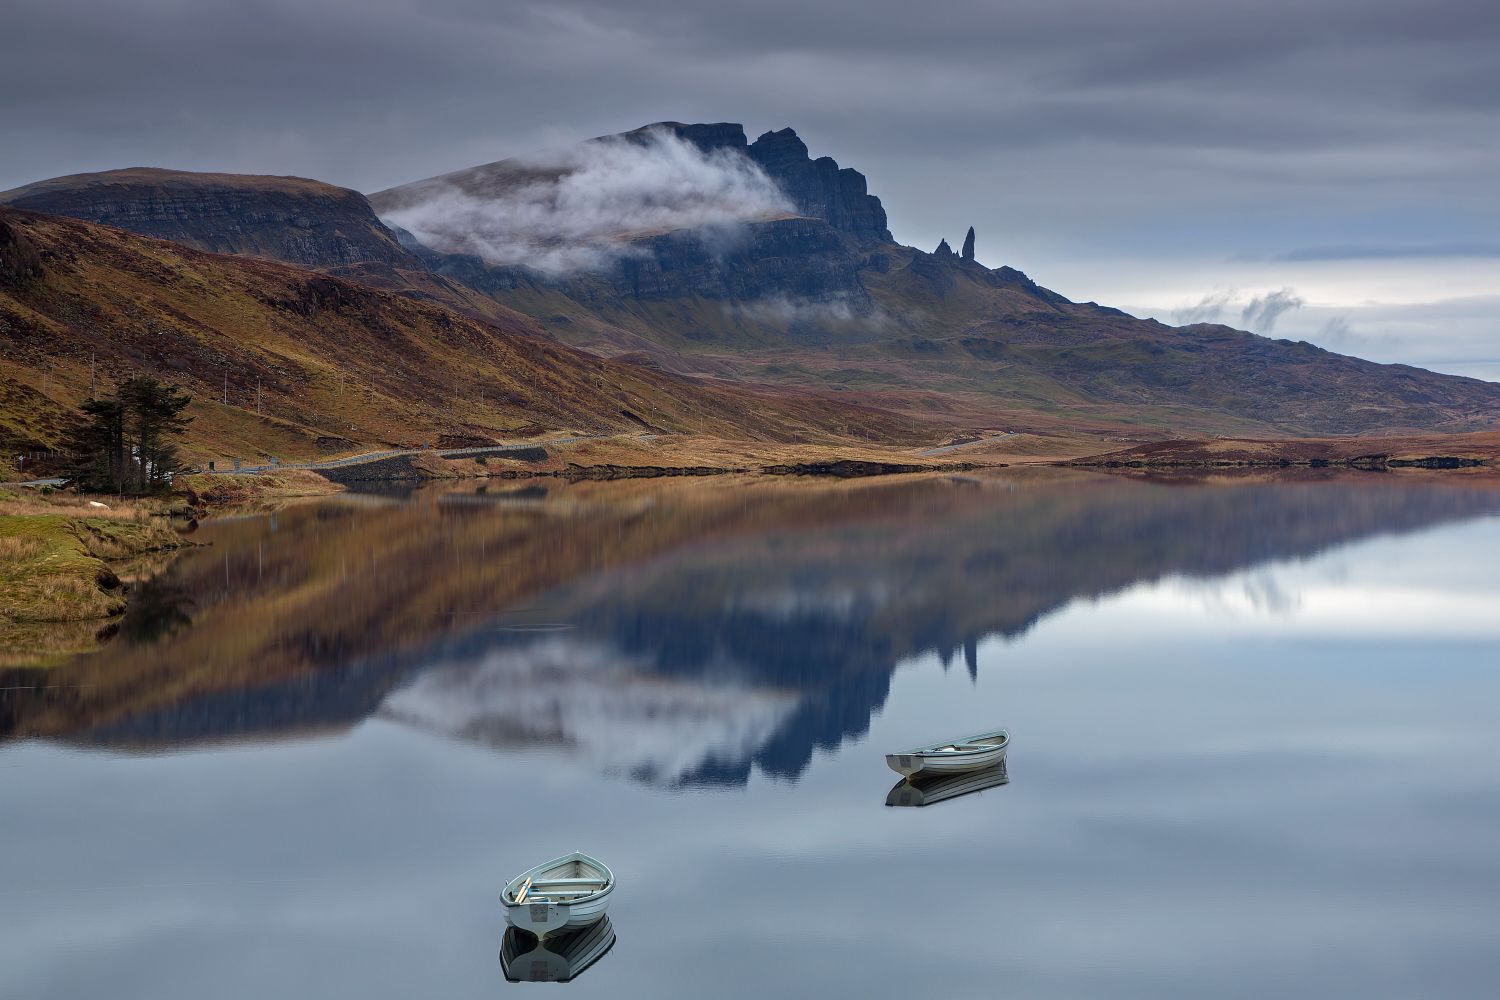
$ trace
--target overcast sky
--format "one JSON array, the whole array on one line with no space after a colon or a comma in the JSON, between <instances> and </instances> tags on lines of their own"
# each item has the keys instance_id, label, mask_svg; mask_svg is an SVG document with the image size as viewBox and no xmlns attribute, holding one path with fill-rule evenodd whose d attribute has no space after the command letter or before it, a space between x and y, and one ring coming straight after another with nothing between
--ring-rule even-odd
<instances>
[{"instance_id":1,"label":"overcast sky","mask_svg":"<svg viewBox=\"0 0 1500 1000\"><path fill-rule=\"evenodd\" d=\"M1208 317L1375 358L1500 379L1500 5L1493 0L1267 0L1229 4L1187 0L993 0L916 4L906 0L547 0L6 0L0 37L0 190L52 175L135 165L306 175L366 191L657 120L744 122L750 135L791 124L814 151L863 171L886 204L897 239L927 248L975 224L981 261L1016 266L1064 294L1170 320ZM1280 312L1251 306L1282 289Z\"/></svg>"}]
</instances>

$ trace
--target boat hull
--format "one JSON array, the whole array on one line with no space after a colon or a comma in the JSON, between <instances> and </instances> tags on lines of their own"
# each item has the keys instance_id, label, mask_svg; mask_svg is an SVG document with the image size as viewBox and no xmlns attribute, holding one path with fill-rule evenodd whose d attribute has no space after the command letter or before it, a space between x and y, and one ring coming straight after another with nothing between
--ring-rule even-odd
<instances>
[{"instance_id":1,"label":"boat hull","mask_svg":"<svg viewBox=\"0 0 1500 1000\"><path fill-rule=\"evenodd\" d=\"M606 913L610 890L606 890L581 902L506 903L507 919L512 925L542 937L552 934L586 927L600 920Z\"/></svg>"},{"instance_id":2,"label":"boat hull","mask_svg":"<svg viewBox=\"0 0 1500 1000\"><path fill-rule=\"evenodd\" d=\"M903 753L886 755L885 760L890 769L907 778L919 775L950 775L980 770L1004 763L1009 744L1008 734L1004 730L956 741L952 744L930 746ZM950 748L967 744L979 744L970 749L955 751Z\"/></svg>"}]
</instances>

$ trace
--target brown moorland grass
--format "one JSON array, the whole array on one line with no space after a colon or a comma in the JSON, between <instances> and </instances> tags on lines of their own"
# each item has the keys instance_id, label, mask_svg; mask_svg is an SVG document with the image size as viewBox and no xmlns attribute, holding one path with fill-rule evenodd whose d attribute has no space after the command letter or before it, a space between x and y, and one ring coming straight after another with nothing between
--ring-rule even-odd
<instances>
[{"instance_id":1,"label":"brown moorland grass","mask_svg":"<svg viewBox=\"0 0 1500 1000\"><path fill-rule=\"evenodd\" d=\"M1385 436L1302 439L1265 439L1243 438L1175 439L1136 444L1128 448L1106 449L1075 460L1080 464L1112 464L1150 467L1197 466L1259 466L1362 462L1381 464L1423 463L1439 459L1453 459L1490 464L1500 463L1500 431L1453 434L1418 434Z\"/></svg>"}]
</instances>

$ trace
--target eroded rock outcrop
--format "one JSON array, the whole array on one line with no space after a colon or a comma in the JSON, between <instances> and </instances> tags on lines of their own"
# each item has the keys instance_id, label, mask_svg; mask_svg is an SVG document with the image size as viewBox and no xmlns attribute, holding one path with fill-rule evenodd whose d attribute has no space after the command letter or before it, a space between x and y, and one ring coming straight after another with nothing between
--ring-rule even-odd
<instances>
[{"instance_id":1,"label":"eroded rock outcrop","mask_svg":"<svg viewBox=\"0 0 1500 1000\"><path fill-rule=\"evenodd\" d=\"M832 227L814 219L791 218L747 224L729 233L686 230L638 239L631 245L639 252L621 258L609 274L615 293L637 299L664 299L690 295L713 299L758 300L776 298L801 303L844 303L859 312L869 308L869 297L858 276L858 264Z\"/></svg>"},{"instance_id":2,"label":"eroded rock outcrop","mask_svg":"<svg viewBox=\"0 0 1500 1000\"><path fill-rule=\"evenodd\" d=\"M596 302L601 297L649 302L692 298L746 304L750 308L766 308L784 320L814 319L819 307L833 307L826 317L865 315L874 307L859 274L860 265L837 231L817 219L791 218L749 223L729 229L689 229L638 237L600 271L551 276L522 266L491 264L474 255L423 252L425 262L434 271L490 295L504 295L520 290L561 291L577 302Z\"/></svg>"},{"instance_id":3,"label":"eroded rock outcrop","mask_svg":"<svg viewBox=\"0 0 1500 1000\"><path fill-rule=\"evenodd\" d=\"M802 214L823 220L861 245L893 241L880 199L869 194L865 177L853 168L842 168L830 157L810 158L807 146L790 127L765 133L747 148L748 154L781 188Z\"/></svg>"}]
</instances>

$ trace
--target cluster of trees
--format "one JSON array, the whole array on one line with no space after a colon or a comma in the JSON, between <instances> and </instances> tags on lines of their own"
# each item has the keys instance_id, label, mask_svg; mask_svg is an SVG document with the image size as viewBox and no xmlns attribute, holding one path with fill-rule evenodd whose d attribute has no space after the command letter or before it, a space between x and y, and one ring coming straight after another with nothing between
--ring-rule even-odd
<instances>
[{"instance_id":1,"label":"cluster of trees","mask_svg":"<svg viewBox=\"0 0 1500 1000\"><path fill-rule=\"evenodd\" d=\"M192 399L179 386L166 384L147 375L120 382L113 396L89 399L81 405L81 416L70 436L69 449L73 455L71 479L81 489L122 494L145 494L168 490L174 475L184 469L174 440L186 430L192 418L182 415Z\"/></svg>"}]
</instances>

